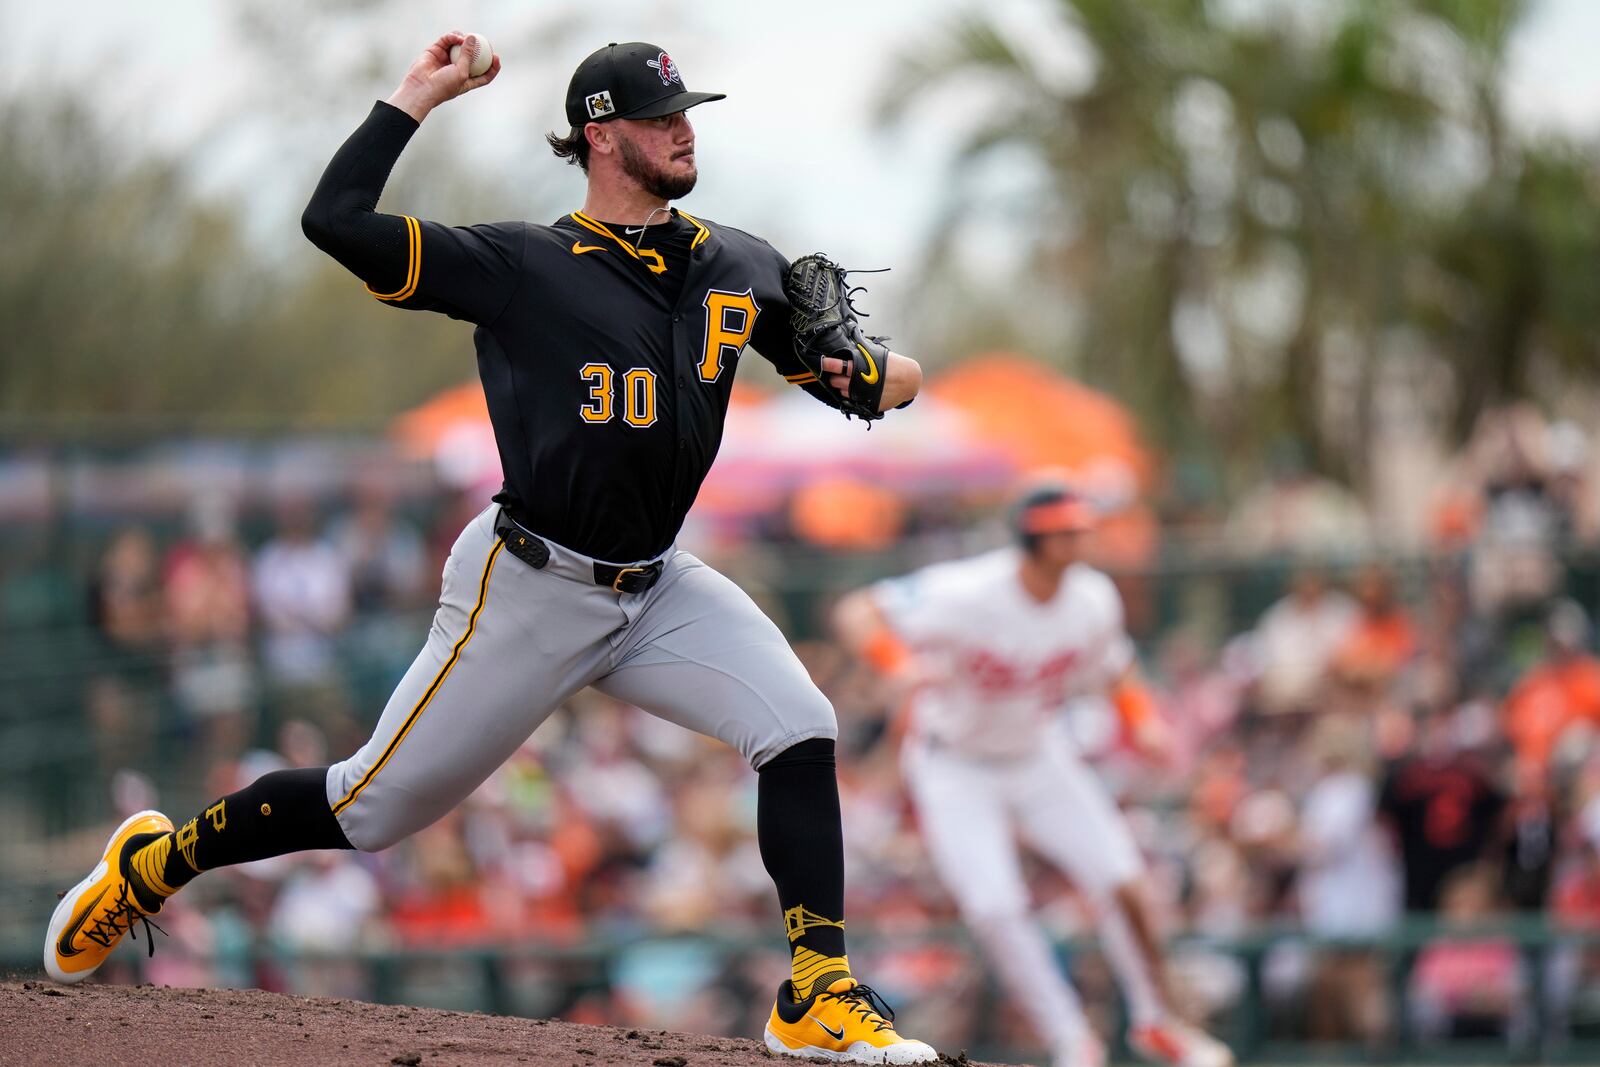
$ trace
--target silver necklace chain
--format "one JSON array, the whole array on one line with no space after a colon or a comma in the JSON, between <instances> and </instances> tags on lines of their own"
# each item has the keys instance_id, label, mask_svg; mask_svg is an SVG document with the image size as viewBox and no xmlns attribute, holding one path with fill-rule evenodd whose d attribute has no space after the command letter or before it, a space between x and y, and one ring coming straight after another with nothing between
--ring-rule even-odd
<instances>
[{"instance_id":1,"label":"silver necklace chain","mask_svg":"<svg viewBox=\"0 0 1600 1067\"><path fill-rule=\"evenodd\" d=\"M664 207L652 209L638 229L635 244L636 252L640 249L644 233L657 213L665 212L670 214L670 208Z\"/></svg>"}]
</instances>

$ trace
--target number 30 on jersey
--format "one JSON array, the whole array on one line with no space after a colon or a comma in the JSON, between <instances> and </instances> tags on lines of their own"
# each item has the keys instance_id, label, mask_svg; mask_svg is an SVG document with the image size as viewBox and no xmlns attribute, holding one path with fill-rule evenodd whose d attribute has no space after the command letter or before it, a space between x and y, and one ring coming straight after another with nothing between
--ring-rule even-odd
<instances>
[{"instance_id":1,"label":"number 30 on jersey","mask_svg":"<svg viewBox=\"0 0 1600 1067\"><path fill-rule=\"evenodd\" d=\"M607 423L616 416L619 399L623 421L634 428L645 428L656 423L656 374L648 368L636 367L622 372L619 386L615 369L606 363L592 362L580 367L579 376L588 385L588 398L579 408L580 417L587 423ZM707 314L703 353L698 366L700 379L708 383L717 382L725 367L737 359L750 339L759 308L750 289L740 293L711 289L705 294L704 305Z\"/></svg>"},{"instance_id":2,"label":"number 30 on jersey","mask_svg":"<svg viewBox=\"0 0 1600 1067\"><path fill-rule=\"evenodd\" d=\"M619 391L623 418L627 425L642 429L656 422L656 376L650 368L636 367L622 372L620 389L616 389L615 372L609 364L593 362L580 367L579 376L589 386L589 398L579 408L580 417L587 423L602 423L610 421L615 416L615 403Z\"/></svg>"}]
</instances>

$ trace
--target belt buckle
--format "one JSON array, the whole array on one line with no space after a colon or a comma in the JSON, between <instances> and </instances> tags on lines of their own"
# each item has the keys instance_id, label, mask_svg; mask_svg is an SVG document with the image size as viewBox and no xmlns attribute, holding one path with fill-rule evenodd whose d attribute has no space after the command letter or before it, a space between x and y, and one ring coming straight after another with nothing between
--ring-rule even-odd
<instances>
[{"instance_id":1,"label":"belt buckle","mask_svg":"<svg viewBox=\"0 0 1600 1067\"><path fill-rule=\"evenodd\" d=\"M612 590L620 594L627 591L620 587L625 578L631 574L646 574L650 572L651 568L647 566L628 566L620 569L614 579L611 586Z\"/></svg>"}]
</instances>

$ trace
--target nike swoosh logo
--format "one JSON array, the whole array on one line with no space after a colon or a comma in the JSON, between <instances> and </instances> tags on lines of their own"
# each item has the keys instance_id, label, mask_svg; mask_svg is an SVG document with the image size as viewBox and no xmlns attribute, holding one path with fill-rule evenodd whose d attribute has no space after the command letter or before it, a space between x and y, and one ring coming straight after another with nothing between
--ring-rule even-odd
<instances>
[{"instance_id":1,"label":"nike swoosh logo","mask_svg":"<svg viewBox=\"0 0 1600 1067\"><path fill-rule=\"evenodd\" d=\"M634 227L625 227L625 233L630 234L636 234L644 232L644 227L632 228Z\"/></svg>"},{"instance_id":2,"label":"nike swoosh logo","mask_svg":"<svg viewBox=\"0 0 1600 1067\"><path fill-rule=\"evenodd\" d=\"M880 374L878 366L869 351L862 345L858 343L857 348L867 361L869 372L861 375L862 382L868 385L874 385L878 382Z\"/></svg>"},{"instance_id":3,"label":"nike swoosh logo","mask_svg":"<svg viewBox=\"0 0 1600 1067\"><path fill-rule=\"evenodd\" d=\"M72 946L72 942L83 925L89 915L108 891L108 887L103 889L81 909L73 921L63 932L57 943L57 954L64 958L70 958L83 951Z\"/></svg>"},{"instance_id":4,"label":"nike swoosh logo","mask_svg":"<svg viewBox=\"0 0 1600 1067\"><path fill-rule=\"evenodd\" d=\"M842 1027L836 1031L813 1016L811 1020L827 1032L837 1040L842 1040L844 1035L844 1031Z\"/></svg>"},{"instance_id":5,"label":"nike swoosh logo","mask_svg":"<svg viewBox=\"0 0 1600 1067\"><path fill-rule=\"evenodd\" d=\"M604 246L594 246L584 245L579 241L574 241L571 250L574 254L581 254L594 251L605 251Z\"/></svg>"}]
</instances>

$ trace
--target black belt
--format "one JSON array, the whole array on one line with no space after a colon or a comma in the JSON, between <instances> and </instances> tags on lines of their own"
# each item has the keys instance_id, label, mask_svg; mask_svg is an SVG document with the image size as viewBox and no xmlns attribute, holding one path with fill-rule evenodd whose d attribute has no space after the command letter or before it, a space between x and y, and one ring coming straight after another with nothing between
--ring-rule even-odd
<instances>
[{"instance_id":1,"label":"black belt","mask_svg":"<svg viewBox=\"0 0 1600 1067\"><path fill-rule=\"evenodd\" d=\"M593 563L593 580L596 585L608 587L617 593L637 594L646 592L656 584L663 570L663 564L659 560L645 566L617 566L597 562ZM501 508L495 522L495 534L505 543L507 551L536 569L543 569L548 563L551 555L549 547L543 540L522 528Z\"/></svg>"}]
</instances>

